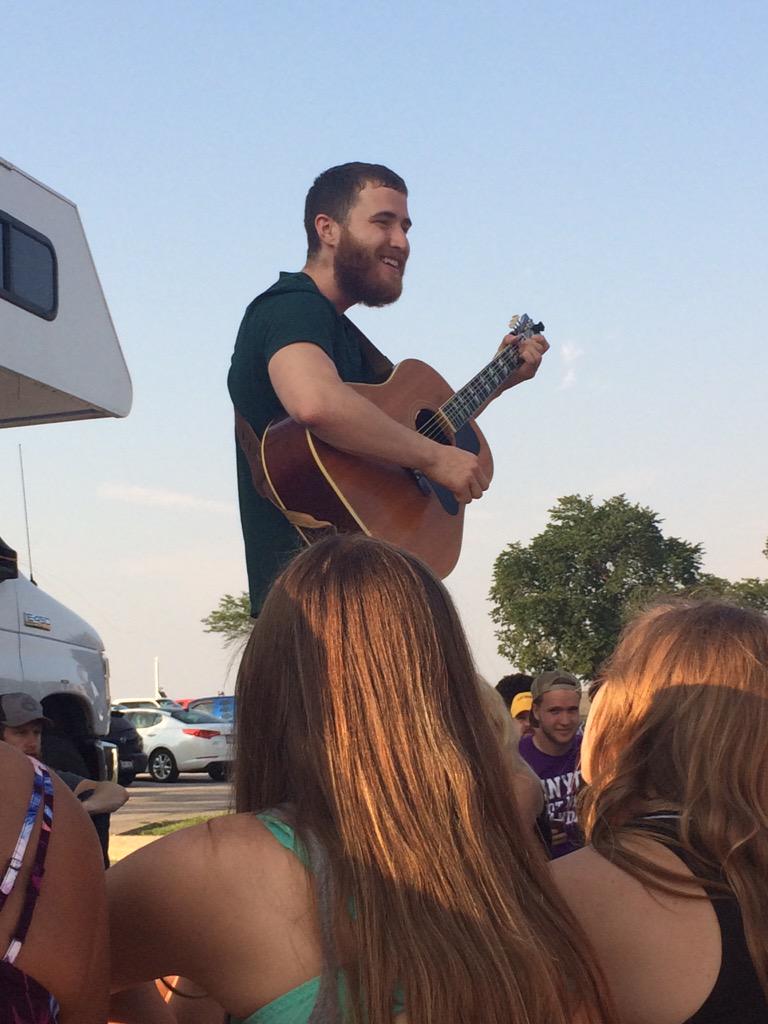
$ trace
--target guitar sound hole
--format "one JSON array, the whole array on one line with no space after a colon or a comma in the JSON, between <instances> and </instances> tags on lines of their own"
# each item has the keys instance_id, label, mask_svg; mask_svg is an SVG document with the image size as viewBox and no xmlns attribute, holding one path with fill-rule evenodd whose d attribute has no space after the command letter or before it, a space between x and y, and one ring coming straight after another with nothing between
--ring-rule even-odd
<instances>
[{"instance_id":1,"label":"guitar sound hole","mask_svg":"<svg viewBox=\"0 0 768 1024\"><path fill-rule=\"evenodd\" d=\"M435 420L435 411L428 409L421 409L416 417L416 428L418 432L424 434L437 442L441 444L447 445L451 443L450 439L441 427L439 420Z\"/></svg>"}]
</instances>

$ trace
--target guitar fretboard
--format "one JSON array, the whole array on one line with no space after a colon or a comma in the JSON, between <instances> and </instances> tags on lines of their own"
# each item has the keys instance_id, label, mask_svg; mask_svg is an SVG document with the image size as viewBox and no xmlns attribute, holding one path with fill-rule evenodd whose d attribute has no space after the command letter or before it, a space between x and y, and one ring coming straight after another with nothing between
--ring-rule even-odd
<instances>
[{"instance_id":1,"label":"guitar fretboard","mask_svg":"<svg viewBox=\"0 0 768 1024\"><path fill-rule=\"evenodd\" d=\"M499 353L464 386L442 405L440 410L448 420L454 432L458 431L468 420L472 418L491 396L520 364L521 358L516 346L508 346Z\"/></svg>"},{"instance_id":2,"label":"guitar fretboard","mask_svg":"<svg viewBox=\"0 0 768 1024\"><path fill-rule=\"evenodd\" d=\"M516 344L504 348L463 387L441 406L439 411L455 433L470 419L473 418L491 396L520 364L522 361ZM542 331L545 326L541 323L535 323L526 313L510 322L518 339L522 340ZM429 432L434 429L434 419L423 427L421 432Z\"/></svg>"}]
</instances>

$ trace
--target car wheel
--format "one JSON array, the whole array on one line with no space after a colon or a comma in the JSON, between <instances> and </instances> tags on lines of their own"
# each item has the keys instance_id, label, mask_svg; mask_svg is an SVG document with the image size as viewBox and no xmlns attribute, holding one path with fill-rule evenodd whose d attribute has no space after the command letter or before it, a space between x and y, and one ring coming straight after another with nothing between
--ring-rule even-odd
<instances>
[{"instance_id":1,"label":"car wheel","mask_svg":"<svg viewBox=\"0 0 768 1024\"><path fill-rule=\"evenodd\" d=\"M227 781L229 774L229 769L227 764L220 762L209 765L208 770L209 777L214 781L218 782Z\"/></svg>"},{"instance_id":2,"label":"car wheel","mask_svg":"<svg viewBox=\"0 0 768 1024\"><path fill-rule=\"evenodd\" d=\"M179 772L173 753L164 748L159 748L150 755L148 763L148 772L154 781L160 783L172 783L178 780Z\"/></svg>"},{"instance_id":3,"label":"car wheel","mask_svg":"<svg viewBox=\"0 0 768 1024\"><path fill-rule=\"evenodd\" d=\"M118 774L118 782L121 786L126 787L130 786L135 780L135 772L131 771L126 771Z\"/></svg>"}]
</instances>

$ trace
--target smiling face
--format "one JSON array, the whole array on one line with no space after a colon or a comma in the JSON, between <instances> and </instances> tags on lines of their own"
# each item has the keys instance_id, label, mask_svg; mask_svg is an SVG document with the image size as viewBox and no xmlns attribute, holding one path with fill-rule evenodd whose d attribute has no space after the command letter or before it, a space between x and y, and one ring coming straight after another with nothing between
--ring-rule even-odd
<instances>
[{"instance_id":1,"label":"smiling face","mask_svg":"<svg viewBox=\"0 0 768 1024\"><path fill-rule=\"evenodd\" d=\"M411 225L405 195L393 189L368 183L360 192L358 198L341 227L341 232L334 256L334 273L337 286L350 306L359 303L374 307L382 306L396 301L402 290L403 276L410 249L407 233Z\"/></svg>"},{"instance_id":2,"label":"smiling face","mask_svg":"<svg viewBox=\"0 0 768 1024\"><path fill-rule=\"evenodd\" d=\"M580 695L571 688L547 691L535 707L535 712L538 723L536 743L545 753L556 755L564 752L569 748L578 729L580 721L579 714Z\"/></svg>"}]
</instances>

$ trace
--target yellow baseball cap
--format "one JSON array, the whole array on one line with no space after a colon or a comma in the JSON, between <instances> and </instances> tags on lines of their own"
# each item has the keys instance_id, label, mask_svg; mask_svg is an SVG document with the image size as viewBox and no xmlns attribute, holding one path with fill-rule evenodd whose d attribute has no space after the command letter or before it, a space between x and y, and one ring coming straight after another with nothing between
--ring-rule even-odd
<instances>
[{"instance_id":1,"label":"yellow baseball cap","mask_svg":"<svg viewBox=\"0 0 768 1024\"><path fill-rule=\"evenodd\" d=\"M515 718L522 713L531 711L533 700L531 692L523 692L516 694L511 703L510 710L511 717Z\"/></svg>"}]
</instances>

